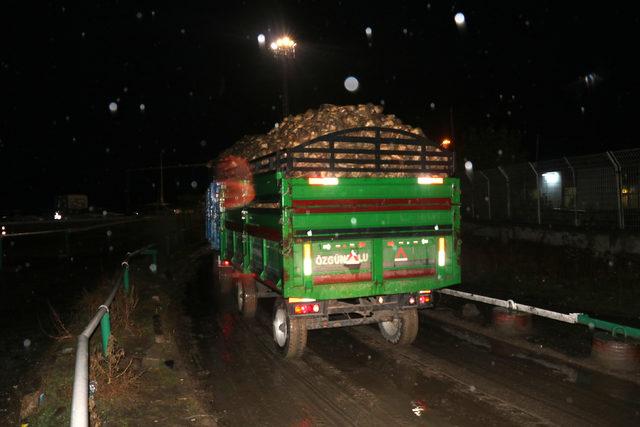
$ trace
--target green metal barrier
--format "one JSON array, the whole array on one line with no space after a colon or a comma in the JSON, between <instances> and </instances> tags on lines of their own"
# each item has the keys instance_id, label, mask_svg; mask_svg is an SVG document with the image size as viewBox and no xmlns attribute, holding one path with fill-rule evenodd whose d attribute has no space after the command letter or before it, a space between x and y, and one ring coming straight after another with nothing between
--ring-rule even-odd
<instances>
[{"instance_id":1,"label":"green metal barrier","mask_svg":"<svg viewBox=\"0 0 640 427\"><path fill-rule=\"evenodd\" d=\"M605 330L611 332L614 337L617 333L621 333L627 338L631 338L640 339L640 329L628 326L618 324L598 319L592 318L586 314L578 314L578 323L588 326L591 329L598 329Z\"/></svg>"}]
</instances>

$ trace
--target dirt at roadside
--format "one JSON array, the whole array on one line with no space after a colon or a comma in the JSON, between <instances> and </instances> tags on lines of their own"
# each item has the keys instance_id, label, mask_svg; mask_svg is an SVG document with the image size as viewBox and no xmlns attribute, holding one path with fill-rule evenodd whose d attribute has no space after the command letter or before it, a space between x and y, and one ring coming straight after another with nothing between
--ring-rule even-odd
<instances>
[{"instance_id":1,"label":"dirt at roadside","mask_svg":"<svg viewBox=\"0 0 640 427\"><path fill-rule=\"evenodd\" d=\"M207 399L194 391L195 386L186 370L187 362L182 359L173 337L176 311L173 306L180 303L180 284L185 282L193 272L189 267L192 260L200 256L204 248L192 248L188 251L173 254L170 261L160 258L156 275L149 270L148 261L143 258L131 264L132 293L128 298L119 292L111 308L112 334L108 363L101 355L101 338L99 327L90 342L91 355L90 370L90 402L91 424L95 426L122 425L194 425L209 426L216 425L215 417L204 410L200 402ZM38 373L41 378L35 412L22 419L32 426L66 425L70 420L71 394L75 356L75 336L92 315L88 313L83 320L67 327L73 332L74 338L58 341L52 347L45 363ZM109 292L110 284L106 283L86 297L85 302L96 310Z\"/></svg>"},{"instance_id":2,"label":"dirt at roadside","mask_svg":"<svg viewBox=\"0 0 640 427\"><path fill-rule=\"evenodd\" d=\"M614 255L597 257L588 251L569 247L556 247L534 242L505 242L464 234L463 239L462 273L463 279L459 289L505 299L513 299L519 302L565 312L581 312L636 327L640 327L640 283L637 279L640 275L640 261L639 257Z\"/></svg>"}]
</instances>

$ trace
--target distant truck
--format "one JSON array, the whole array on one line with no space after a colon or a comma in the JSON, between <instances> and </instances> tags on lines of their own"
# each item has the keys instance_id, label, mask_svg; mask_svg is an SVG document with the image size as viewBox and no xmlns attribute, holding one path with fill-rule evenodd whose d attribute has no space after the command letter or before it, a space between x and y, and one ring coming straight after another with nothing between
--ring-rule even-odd
<instances>
[{"instance_id":1,"label":"distant truck","mask_svg":"<svg viewBox=\"0 0 640 427\"><path fill-rule=\"evenodd\" d=\"M432 307L432 290L460 283L460 183L451 176L454 164L453 154L437 147L425 138L402 130L370 127L344 130L324 135L297 146L278 151L252 161L254 199L249 205L227 209L224 198L235 198L230 184L220 179L212 184L207 197L207 235L214 248L219 248L218 265L220 286L233 285L239 311L247 318L255 316L258 298L275 297L272 319L272 331L276 349L286 358L299 357L306 346L308 330L377 323L383 337L393 344L410 344L415 340L419 325L417 309ZM348 148L355 141L357 148Z\"/></svg>"},{"instance_id":2,"label":"distant truck","mask_svg":"<svg viewBox=\"0 0 640 427\"><path fill-rule=\"evenodd\" d=\"M68 194L57 196L55 200L55 208L56 212L69 214L72 213L78 213L87 211L88 207L88 199L87 195L81 194Z\"/></svg>"}]
</instances>

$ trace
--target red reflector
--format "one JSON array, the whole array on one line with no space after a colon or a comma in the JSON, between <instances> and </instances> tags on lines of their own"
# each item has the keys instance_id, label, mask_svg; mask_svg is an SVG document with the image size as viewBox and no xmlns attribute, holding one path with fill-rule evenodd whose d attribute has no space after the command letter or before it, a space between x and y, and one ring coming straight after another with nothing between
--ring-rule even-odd
<instances>
[{"instance_id":1,"label":"red reflector","mask_svg":"<svg viewBox=\"0 0 640 427\"><path fill-rule=\"evenodd\" d=\"M223 266L229 266L230 264L231 263L227 260L226 260L224 261L223 262Z\"/></svg>"},{"instance_id":2,"label":"red reflector","mask_svg":"<svg viewBox=\"0 0 640 427\"><path fill-rule=\"evenodd\" d=\"M359 248L362 248L366 246L365 242L359 242L358 244Z\"/></svg>"},{"instance_id":3,"label":"red reflector","mask_svg":"<svg viewBox=\"0 0 640 427\"><path fill-rule=\"evenodd\" d=\"M392 241L388 241L387 244L387 246L392 247L394 246L394 242Z\"/></svg>"}]
</instances>

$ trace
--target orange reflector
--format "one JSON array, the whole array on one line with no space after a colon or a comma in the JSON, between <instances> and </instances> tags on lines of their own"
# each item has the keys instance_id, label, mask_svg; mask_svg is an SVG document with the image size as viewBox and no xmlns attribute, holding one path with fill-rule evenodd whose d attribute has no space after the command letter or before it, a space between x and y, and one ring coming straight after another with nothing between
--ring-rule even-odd
<instances>
[{"instance_id":1,"label":"orange reflector","mask_svg":"<svg viewBox=\"0 0 640 427\"><path fill-rule=\"evenodd\" d=\"M418 184L424 184L428 185L435 184L443 184L444 182L444 178L440 177L418 177Z\"/></svg>"},{"instance_id":2,"label":"orange reflector","mask_svg":"<svg viewBox=\"0 0 640 427\"><path fill-rule=\"evenodd\" d=\"M438 265L442 267L445 266L446 262L445 242L445 238L441 236L438 240Z\"/></svg>"},{"instance_id":3,"label":"orange reflector","mask_svg":"<svg viewBox=\"0 0 640 427\"><path fill-rule=\"evenodd\" d=\"M289 303L310 302L315 302L315 299L311 298L305 298L291 297L287 299Z\"/></svg>"},{"instance_id":4,"label":"orange reflector","mask_svg":"<svg viewBox=\"0 0 640 427\"><path fill-rule=\"evenodd\" d=\"M308 181L309 185L338 185L339 181L338 178L334 177L310 177L312 178L308 178Z\"/></svg>"},{"instance_id":5,"label":"orange reflector","mask_svg":"<svg viewBox=\"0 0 640 427\"><path fill-rule=\"evenodd\" d=\"M303 272L305 276L309 276L313 273L312 272L311 246L310 243L305 243L303 246Z\"/></svg>"}]
</instances>

